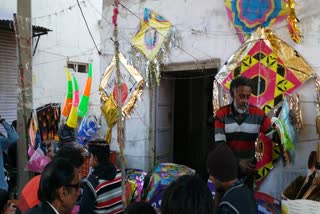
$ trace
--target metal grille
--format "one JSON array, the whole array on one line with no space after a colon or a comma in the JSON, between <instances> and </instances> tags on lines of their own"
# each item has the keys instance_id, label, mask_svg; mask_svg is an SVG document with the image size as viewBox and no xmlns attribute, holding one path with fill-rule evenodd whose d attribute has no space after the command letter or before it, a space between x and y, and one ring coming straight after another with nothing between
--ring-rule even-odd
<instances>
[{"instance_id":1,"label":"metal grille","mask_svg":"<svg viewBox=\"0 0 320 214\"><path fill-rule=\"evenodd\" d=\"M0 31L0 115L5 118L7 122L11 124L12 121L17 119L17 95L18 91L17 82L17 74L18 70L17 63L16 42L15 37L15 33L10 31ZM3 127L0 125L0 132L4 133Z\"/></svg>"}]
</instances>

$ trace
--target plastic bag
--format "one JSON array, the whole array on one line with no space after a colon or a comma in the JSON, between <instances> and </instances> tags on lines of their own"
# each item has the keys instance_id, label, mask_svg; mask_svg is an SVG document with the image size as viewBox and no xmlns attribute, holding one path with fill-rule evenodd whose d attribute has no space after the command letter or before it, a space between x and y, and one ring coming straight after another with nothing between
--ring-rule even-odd
<instances>
[{"instance_id":1,"label":"plastic bag","mask_svg":"<svg viewBox=\"0 0 320 214\"><path fill-rule=\"evenodd\" d=\"M78 130L78 141L81 145L85 145L86 144L90 141L92 137L97 131L100 127L99 122L98 124L97 118L93 115L89 115L85 117L84 117L82 121Z\"/></svg>"},{"instance_id":2,"label":"plastic bag","mask_svg":"<svg viewBox=\"0 0 320 214\"><path fill-rule=\"evenodd\" d=\"M41 172L44 168L51 160L48 156L45 155L41 148L39 148L35 150L32 155L26 166L27 170L34 172Z\"/></svg>"}]
</instances>

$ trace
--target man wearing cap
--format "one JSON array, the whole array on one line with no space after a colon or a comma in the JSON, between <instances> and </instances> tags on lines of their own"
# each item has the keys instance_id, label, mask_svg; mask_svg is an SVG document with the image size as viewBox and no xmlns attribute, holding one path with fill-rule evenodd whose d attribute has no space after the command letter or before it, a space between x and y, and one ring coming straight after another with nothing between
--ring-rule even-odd
<instances>
[{"instance_id":1,"label":"man wearing cap","mask_svg":"<svg viewBox=\"0 0 320 214\"><path fill-rule=\"evenodd\" d=\"M215 198L215 201L217 214L229 214L233 213L242 214L254 214L258 213L257 207L254 196L252 191L237 178L238 172L238 163L233 153L230 149L226 144L218 144L209 154L207 160L207 167L209 174L209 178L215 186L216 190L216 197L219 196L219 198Z\"/></svg>"},{"instance_id":2,"label":"man wearing cap","mask_svg":"<svg viewBox=\"0 0 320 214\"><path fill-rule=\"evenodd\" d=\"M230 93L233 100L231 104L222 107L216 112L215 123L214 140L215 144L227 144L231 149L238 160L239 172L239 178L243 179L249 187L253 189L254 184L255 164L255 142L259 135L259 133L265 133L268 137L272 138L272 135L267 133L273 133L272 125L270 120L264 111L253 105L249 105L249 101L253 86L250 78L240 76L232 80L230 87Z\"/></svg>"}]
</instances>

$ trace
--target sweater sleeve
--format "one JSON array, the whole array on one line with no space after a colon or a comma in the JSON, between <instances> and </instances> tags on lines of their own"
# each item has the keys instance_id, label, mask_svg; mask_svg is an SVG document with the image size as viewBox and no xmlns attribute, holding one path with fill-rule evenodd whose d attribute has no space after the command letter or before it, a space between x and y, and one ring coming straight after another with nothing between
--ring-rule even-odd
<instances>
[{"instance_id":1,"label":"sweater sleeve","mask_svg":"<svg viewBox=\"0 0 320 214\"><path fill-rule=\"evenodd\" d=\"M221 116L218 112L215 118L214 125L214 142L217 143L225 143L226 141L225 130L225 126L224 121L223 121Z\"/></svg>"}]
</instances>

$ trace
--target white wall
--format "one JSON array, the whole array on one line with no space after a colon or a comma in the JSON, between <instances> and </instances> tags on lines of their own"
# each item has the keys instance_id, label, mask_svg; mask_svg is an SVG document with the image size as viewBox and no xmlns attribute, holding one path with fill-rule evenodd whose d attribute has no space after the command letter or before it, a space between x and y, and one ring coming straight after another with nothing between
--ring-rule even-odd
<instances>
[{"instance_id":1,"label":"white wall","mask_svg":"<svg viewBox=\"0 0 320 214\"><path fill-rule=\"evenodd\" d=\"M170 62L179 62L200 60L216 58L221 58L222 65L241 45L228 19L222 0L177 0L173 1L169 0L153 1L131 0L121 2L139 17L143 17L143 11L145 7L154 10L167 19L176 27L182 38L181 49L177 49L173 50L170 58ZM306 173L307 161L310 151L315 150L319 141L315 129L315 120L316 110L314 102L315 100L315 88L312 80L309 80L301 87L296 92L300 94L302 112L304 123L304 127L299 134L299 140L297 144L296 157L295 165L285 168L282 167L281 163L274 169L261 187L261 191L265 192L279 198L283 189L296 175ZM307 1L297 0L297 14L301 21L300 28L304 34L304 38L301 45L297 45L291 40L286 28L286 22L277 25L272 28L275 34L296 49L309 63L313 68L316 73L320 72L319 50L320 36L320 21L319 8L316 0L311 0ZM147 126L149 124L148 91L145 90L142 101L138 102L137 110L141 118L134 113L131 119L127 120L126 133L127 141L135 141L135 140L148 137ZM136 17L120 6L120 16L118 20L120 36L120 50L125 53L128 50L130 41L136 31L139 21ZM135 154L143 157L148 154L147 150L148 140L135 145L127 142L126 154ZM113 9L111 0L104 0L104 16L111 20ZM103 28L102 35L107 35L112 36L112 25L103 21ZM103 50L113 54L113 46L112 42L103 43ZM139 167L147 168L147 164ZM105 58L110 60L111 55ZM142 146L139 149L135 146ZM127 164L132 165L132 161Z\"/></svg>"},{"instance_id":2,"label":"white wall","mask_svg":"<svg viewBox=\"0 0 320 214\"><path fill-rule=\"evenodd\" d=\"M54 1L46 0L32 0L32 24L47 28L51 30L47 35L41 36L36 52L33 58L33 103L35 108L51 102L63 103L66 95L67 87L67 81L65 72L66 60L88 63L92 61L93 65L93 72L91 93L90 100L90 109L94 114L99 115L100 99L98 89L100 81L100 58L87 29L76 0L58 0ZM95 41L99 48L100 40L100 23L102 7L102 0L89 0L85 1L79 0L81 6L91 32ZM81 95L84 88L87 74L81 73L71 73L77 77L79 88ZM32 44L35 45L35 39Z\"/></svg>"}]
</instances>

